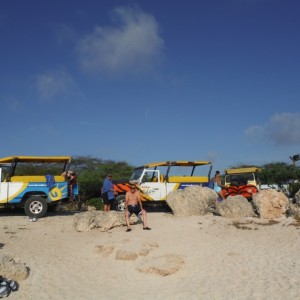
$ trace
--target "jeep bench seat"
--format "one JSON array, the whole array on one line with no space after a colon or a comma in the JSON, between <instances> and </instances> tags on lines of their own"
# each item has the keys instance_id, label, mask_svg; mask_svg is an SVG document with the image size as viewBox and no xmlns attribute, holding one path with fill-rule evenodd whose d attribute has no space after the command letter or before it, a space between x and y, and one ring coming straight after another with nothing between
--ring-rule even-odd
<instances>
[{"instance_id":1,"label":"jeep bench seat","mask_svg":"<svg viewBox=\"0 0 300 300\"><path fill-rule=\"evenodd\" d=\"M207 176L170 176L168 180L168 182L173 183L183 183L200 182L207 182L209 181Z\"/></svg>"},{"instance_id":2,"label":"jeep bench seat","mask_svg":"<svg viewBox=\"0 0 300 300\"><path fill-rule=\"evenodd\" d=\"M46 177L44 176L15 176L11 177L11 182L46 182ZM57 182L63 182L65 181L65 177L63 176L54 176L54 181Z\"/></svg>"}]
</instances>

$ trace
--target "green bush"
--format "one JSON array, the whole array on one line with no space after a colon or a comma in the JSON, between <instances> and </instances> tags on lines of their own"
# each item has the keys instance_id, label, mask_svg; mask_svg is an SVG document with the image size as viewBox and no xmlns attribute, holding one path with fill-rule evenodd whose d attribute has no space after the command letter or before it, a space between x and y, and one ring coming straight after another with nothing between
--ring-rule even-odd
<instances>
[{"instance_id":1,"label":"green bush","mask_svg":"<svg viewBox=\"0 0 300 300\"><path fill-rule=\"evenodd\" d=\"M101 198L92 198L86 201L86 205L95 207L97 211L98 210L103 210L103 206L104 206L103 202Z\"/></svg>"},{"instance_id":2,"label":"green bush","mask_svg":"<svg viewBox=\"0 0 300 300\"><path fill-rule=\"evenodd\" d=\"M300 189L300 182L295 182L297 183L293 183L289 184L289 189L288 187L290 196L292 199L295 195Z\"/></svg>"}]
</instances>

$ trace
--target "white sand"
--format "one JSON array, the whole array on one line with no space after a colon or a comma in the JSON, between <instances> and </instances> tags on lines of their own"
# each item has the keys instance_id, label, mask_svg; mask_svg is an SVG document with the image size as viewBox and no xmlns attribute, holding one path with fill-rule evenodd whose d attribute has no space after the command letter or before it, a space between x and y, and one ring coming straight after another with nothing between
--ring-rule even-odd
<instances>
[{"instance_id":1,"label":"white sand","mask_svg":"<svg viewBox=\"0 0 300 300\"><path fill-rule=\"evenodd\" d=\"M124 227L113 229L109 232L101 232L96 229L89 232L80 233L73 230L73 215L52 215L41 219L34 223L29 222L28 218L22 215L0 215L0 242L5 244L0 253L18 258L30 268L30 276L24 281L20 282L19 290L10 295L8 299L220 299L300 299L300 227L292 218L279 220L281 222L271 225L261 225L258 219L247 219L248 224L238 228L232 224L235 221L213 216L175 217L170 214L153 212L148 214L149 224L151 231L143 231L141 224L134 225L131 232L126 233ZM166 276L156 274L142 273L137 269L140 265L158 256L179 255L185 262L176 273ZM116 252L121 249L138 253L142 248L151 250L146 256L139 255L137 259L132 261L116 260ZM100 249L107 250L101 253Z\"/></svg>"}]
</instances>

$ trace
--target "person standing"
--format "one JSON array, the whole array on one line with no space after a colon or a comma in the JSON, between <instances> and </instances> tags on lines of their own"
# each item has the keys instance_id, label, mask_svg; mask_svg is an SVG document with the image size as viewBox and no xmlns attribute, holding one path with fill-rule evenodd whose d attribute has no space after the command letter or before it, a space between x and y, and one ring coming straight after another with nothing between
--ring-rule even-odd
<instances>
[{"instance_id":1,"label":"person standing","mask_svg":"<svg viewBox=\"0 0 300 300\"><path fill-rule=\"evenodd\" d=\"M74 188L77 183L77 176L75 172L71 170L67 171L65 171L60 175L63 176L64 176L66 181L68 182L68 187L69 199L71 203L73 203L75 199L74 198Z\"/></svg>"},{"instance_id":2,"label":"person standing","mask_svg":"<svg viewBox=\"0 0 300 300\"><path fill-rule=\"evenodd\" d=\"M146 212L143 208L142 206L142 202L140 198L140 194L135 185L130 185L130 190L126 192L125 201L125 219L127 226L127 232L131 231L130 224L130 216L134 213L137 217L142 216L143 226L143 230L150 230L152 229L147 226L147 216Z\"/></svg>"},{"instance_id":3,"label":"person standing","mask_svg":"<svg viewBox=\"0 0 300 300\"><path fill-rule=\"evenodd\" d=\"M104 203L104 211L108 212L111 208L111 206L115 199L114 186L112 182L112 174L107 174L106 178L104 179L103 184L101 191L101 195Z\"/></svg>"}]
</instances>

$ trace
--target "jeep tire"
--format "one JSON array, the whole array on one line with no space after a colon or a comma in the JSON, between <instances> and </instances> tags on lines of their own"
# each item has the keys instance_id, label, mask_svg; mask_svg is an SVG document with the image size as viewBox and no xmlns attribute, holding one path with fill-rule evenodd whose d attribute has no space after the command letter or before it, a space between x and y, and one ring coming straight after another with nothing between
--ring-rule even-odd
<instances>
[{"instance_id":1,"label":"jeep tire","mask_svg":"<svg viewBox=\"0 0 300 300\"><path fill-rule=\"evenodd\" d=\"M47 204L46 199L43 198L38 196L33 196L29 198L28 198L25 203L24 208L25 213L30 217L34 217L39 218L43 217L47 211L48 207Z\"/></svg>"}]
</instances>

